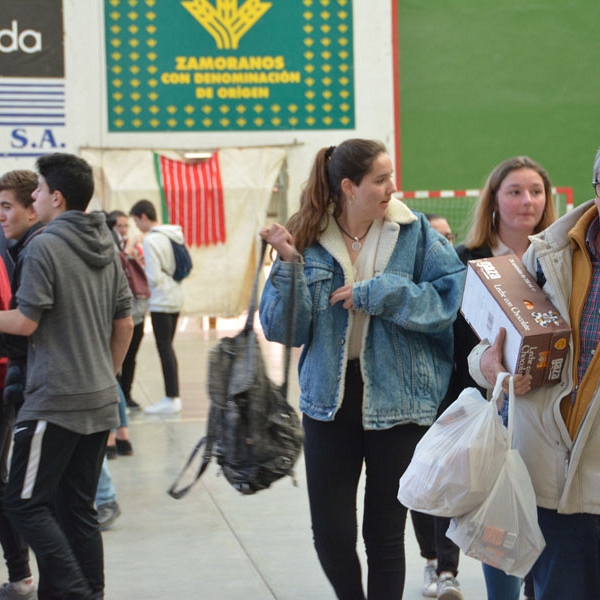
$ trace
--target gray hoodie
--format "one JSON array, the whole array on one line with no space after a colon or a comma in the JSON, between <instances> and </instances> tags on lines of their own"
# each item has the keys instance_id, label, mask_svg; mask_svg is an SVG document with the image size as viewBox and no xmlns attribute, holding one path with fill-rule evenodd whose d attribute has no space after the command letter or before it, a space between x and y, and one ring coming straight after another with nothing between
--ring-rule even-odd
<instances>
[{"instance_id":1,"label":"gray hoodie","mask_svg":"<svg viewBox=\"0 0 600 600\"><path fill-rule=\"evenodd\" d=\"M25 402L19 413L18 421L43 419L78 433L87 434L115 427L118 423L116 406L118 398L110 347L113 320L129 316L131 309L131 293L116 254L111 233L106 226L104 214L67 211L50 222L42 232L24 250L21 284L17 294L18 307L24 315L38 323L38 329L29 337Z\"/></svg>"}]
</instances>

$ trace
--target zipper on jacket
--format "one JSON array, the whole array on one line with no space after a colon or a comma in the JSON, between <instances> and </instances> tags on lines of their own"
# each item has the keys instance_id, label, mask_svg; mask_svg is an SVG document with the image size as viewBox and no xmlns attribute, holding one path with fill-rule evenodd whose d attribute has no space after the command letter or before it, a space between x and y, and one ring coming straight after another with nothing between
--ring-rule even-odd
<instances>
[{"instance_id":1,"label":"zipper on jacket","mask_svg":"<svg viewBox=\"0 0 600 600\"><path fill-rule=\"evenodd\" d=\"M579 385L578 383L574 388L571 394L570 403L572 407L575 403L578 391Z\"/></svg>"},{"instance_id":2,"label":"zipper on jacket","mask_svg":"<svg viewBox=\"0 0 600 600\"><path fill-rule=\"evenodd\" d=\"M564 480L566 481L568 473L568 471L570 460L570 450L567 450L566 454L565 463L565 467Z\"/></svg>"}]
</instances>

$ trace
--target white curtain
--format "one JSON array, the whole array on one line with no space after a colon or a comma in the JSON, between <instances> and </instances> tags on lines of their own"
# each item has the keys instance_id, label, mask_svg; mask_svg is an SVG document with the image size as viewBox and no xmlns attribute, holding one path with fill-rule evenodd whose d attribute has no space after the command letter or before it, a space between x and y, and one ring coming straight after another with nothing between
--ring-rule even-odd
<instances>
[{"instance_id":1,"label":"white curtain","mask_svg":"<svg viewBox=\"0 0 600 600\"><path fill-rule=\"evenodd\" d=\"M248 305L259 246L258 230L266 223L266 214L274 184L288 153L285 149L265 147L248 149L219 149L219 159L224 198L226 229L226 244L190 248L194 267L189 277L183 281L185 297L183 313L192 316L235 317L244 311ZM154 203L160 220L160 194L154 170L152 150L116 150L82 149L81 156L93 166L96 186L95 205L109 212L118 208L128 213L131 206L138 200L144 198ZM175 159L184 160L176 152L159 152ZM129 234L134 236L138 233L132 220Z\"/></svg>"}]
</instances>

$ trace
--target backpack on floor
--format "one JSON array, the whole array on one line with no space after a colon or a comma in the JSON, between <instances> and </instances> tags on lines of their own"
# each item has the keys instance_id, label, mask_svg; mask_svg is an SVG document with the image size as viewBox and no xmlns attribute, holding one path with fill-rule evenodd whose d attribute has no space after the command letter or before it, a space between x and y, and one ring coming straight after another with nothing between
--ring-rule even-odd
<instances>
[{"instance_id":1,"label":"backpack on floor","mask_svg":"<svg viewBox=\"0 0 600 600\"><path fill-rule=\"evenodd\" d=\"M211 402L206 435L197 443L179 476L168 492L174 499L183 497L201 476L214 455L229 483L242 494L252 494L267 487L287 474L293 476L293 467L301 451L303 435L300 420L295 410L286 400L287 393L294 310L290 311L284 363L284 382L281 386L273 383L266 374L265 365L253 324L257 295L258 280L266 247L264 241L261 256L255 278L248 316L244 329L234 337L223 338L210 352L208 374L208 389ZM176 489L184 474L202 448L204 448L201 464L194 480L184 488ZM294 283L291 294L295 295Z\"/></svg>"}]
</instances>

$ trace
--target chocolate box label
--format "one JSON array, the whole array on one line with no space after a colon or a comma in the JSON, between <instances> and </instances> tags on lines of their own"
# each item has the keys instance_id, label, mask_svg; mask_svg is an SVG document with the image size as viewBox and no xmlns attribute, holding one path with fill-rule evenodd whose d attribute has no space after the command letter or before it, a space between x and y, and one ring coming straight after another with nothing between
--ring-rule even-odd
<instances>
[{"instance_id":1,"label":"chocolate box label","mask_svg":"<svg viewBox=\"0 0 600 600\"><path fill-rule=\"evenodd\" d=\"M486 338L492 343L501 327L506 330L503 363L511 373L531 374L533 388L546 384L553 384L559 381L566 356L571 330L557 310L548 299L516 255L507 255L469 261L461 308L461 313L480 339Z\"/></svg>"}]
</instances>

